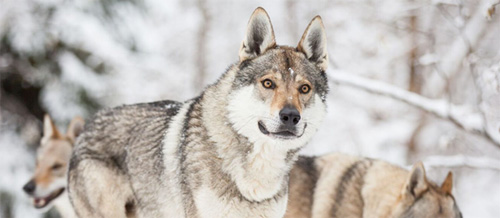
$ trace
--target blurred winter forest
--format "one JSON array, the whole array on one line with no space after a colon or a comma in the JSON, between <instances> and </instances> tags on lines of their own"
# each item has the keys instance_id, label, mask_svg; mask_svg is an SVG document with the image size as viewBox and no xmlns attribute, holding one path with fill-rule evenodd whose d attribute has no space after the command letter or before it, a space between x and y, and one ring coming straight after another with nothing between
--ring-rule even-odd
<instances>
[{"instance_id":1,"label":"blurred winter forest","mask_svg":"<svg viewBox=\"0 0 500 218\"><path fill-rule=\"evenodd\" d=\"M70 119L77 115L88 118L100 108L166 99L182 101L198 95L205 86L215 81L230 64L238 61L238 50L250 15L257 6L263 6L271 16L278 44L295 46L309 21L317 14L322 16L327 32L330 61L329 78L328 115L319 132L302 153L316 155L337 151L383 159L407 168L422 159L431 180L441 183L449 170L454 172L454 194L465 217L474 218L500 217L500 13L495 13L500 7L498 0L398 0L250 1L182 0L173 1L141 0L64 1L60 0L0 0L0 217L57 217L57 213L42 214L33 209L30 201L20 188L29 180L35 164L34 156L41 136L41 118L46 113L51 114L61 129L65 129Z\"/></svg>"}]
</instances>

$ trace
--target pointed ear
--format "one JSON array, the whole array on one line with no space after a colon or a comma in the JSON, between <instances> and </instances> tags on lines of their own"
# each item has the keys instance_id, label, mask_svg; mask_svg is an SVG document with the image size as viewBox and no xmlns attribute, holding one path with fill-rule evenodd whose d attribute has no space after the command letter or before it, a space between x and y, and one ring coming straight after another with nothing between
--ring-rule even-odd
<instances>
[{"instance_id":1,"label":"pointed ear","mask_svg":"<svg viewBox=\"0 0 500 218\"><path fill-rule=\"evenodd\" d=\"M54 124L51 118L47 113L44 117L43 126L43 136L41 141L41 145L45 144L49 139L54 138L58 138L61 136L57 128Z\"/></svg>"},{"instance_id":2,"label":"pointed ear","mask_svg":"<svg viewBox=\"0 0 500 218\"><path fill-rule=\"evenodd\" d=\"M441 190L447 194L451 195L453 183L453 175L451 171L450 171L444 181L441 186Z\"/></svg>"},{"instance_id":3,"label":"pointed ear","mask_svg":"<svg viewBox=\"0 0 500 218\"><path fill-rule=\"evenodd\" d=\"M324 71L327 69L328 65L327 40L325 31L324 26L322 20L320 16L316 16L309 24L304 33L297 47L297 50L305 54L305 55L311 62L315 63L318 68Z\"/></svg>"},{"instance_id":4,"label":"pointed ear","mask_svg":"<svg viewBox=\"0 0 500 218\"><path fill-rule=\"evenodd\" d=\"M70 123L66 133L67 137L73 141L71 142L75 142L76 139L80 134L83 130L84 124L84 120L80 117L76 116L78 117L73 118L73 119Z\"/></svg>"},{"instance_id":5,"label":"pointed ear","mask_svg":"<svg viewBox=\"0 0 500 218\"><path fill-rule=\"evenodd\" d=\"M262 8L258 7L253 13L248 23L246 35L244 39L240 48L239 54L240 58L240 62L245 60L251 58L255 57L263 53L268 49L276 46L275 38L273 28L269 17L266 11Z\"/></svg>"},{"instance_id":6,"label":"pointed ear","mask_svg":"<svg viewBox=\"0 0 500 218\"><path fill-rule=\"evenodd\" d=\"M417 162L413 167L410 173L410 175L405 186L405 188L403 191L407 197L408 196L419 197L428 187L428 185L424 168L422 162Z\"/></svg>"}]
</instances>

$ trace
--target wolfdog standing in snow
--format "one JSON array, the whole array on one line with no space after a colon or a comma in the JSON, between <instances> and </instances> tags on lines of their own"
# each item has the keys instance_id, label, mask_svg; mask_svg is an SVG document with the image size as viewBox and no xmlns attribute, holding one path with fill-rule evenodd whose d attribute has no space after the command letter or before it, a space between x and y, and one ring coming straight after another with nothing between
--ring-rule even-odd
<instances>
[{"instance_id":1,"label":"wolfdog standing in snow","mask_svg":"<svg viewBox=\"0 0 500 218\"><path fill-rule=\"evenodd\" d=\"M325 72L328 61L325 31L320 16L315 17L305 31L297 47L278 46L275 41L274 31L267 12L258 7L251 16L244 39L239 52L239 62L231 66L225 74L214 84L210 86L198 97L183 103L168 101L123 106L99 112L86 126L77 143L71 162L69 174L69 192L74 207L80 217L234 217L282 217L286 210L288 191L288 173L300 150L311 138L325 116L325 98L328 89Z\"/></svg>"}]
</instances>

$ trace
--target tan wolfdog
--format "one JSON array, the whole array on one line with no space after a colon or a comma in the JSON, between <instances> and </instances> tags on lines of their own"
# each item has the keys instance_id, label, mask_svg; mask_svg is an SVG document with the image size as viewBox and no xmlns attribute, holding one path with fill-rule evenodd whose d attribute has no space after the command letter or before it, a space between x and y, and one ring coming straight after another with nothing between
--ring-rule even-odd
<instances>
[{"instance_id":1,"label":"tan wolfdog","mask_svg":"<svg viewBox=\"0 0 500 218\"><path fill-rule=\"evenodd\" d=\"M334 153L319 157L300 157L291 172L288 208L285 217L309 217L376 218L457 218L462 217L461 213L452 194L452 173L450 172L440 187L427 179L424 168L421 162L415 164L410 172L397 166L378 160L356 157L343 154Z\"/></svg>"},{"instance_id":2,"label":"tan wolfdog","mask_svg":"<svg viewBox=\"0 0 500 218\"><path fill-rule=\"evenodd\" d=\"M49 115L44 115L43 136L41 140L41 144L37 151L36 164L35 172L33 177L23 188L25 192L33 198L33 207L46 211L54 205L62 217L67 218L76 217L66 192L67 180L67 171L74 143L76 138L83 129L84 121L79 117L75 117L71 122L65 135L61 134L51 119Z\"/></svg>"}]
</instances>

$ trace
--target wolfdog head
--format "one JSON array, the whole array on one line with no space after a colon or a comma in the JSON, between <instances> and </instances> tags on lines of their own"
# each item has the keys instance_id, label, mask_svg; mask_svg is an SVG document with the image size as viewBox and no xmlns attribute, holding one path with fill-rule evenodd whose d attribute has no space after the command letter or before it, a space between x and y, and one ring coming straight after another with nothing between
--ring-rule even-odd
<instances>
[{"instance_id":1,"label":"wolfdog head","mask_svg":"<svg viewBox=\"0 0 500 218\"><path fill-rule=\"evenodd\" d=\"M452 194L452 183L453 179L450 171L440 187L433 183L427 180L423 166L421 162L414 165L409 177L403 189L399 198L399 201L393 213L392 217L399 218L411 218L415 217L424 218L461 218L462 215L458 207Z\"/></svg>"},{"instance_id":2,"label":"wolfdog head","mask_svg":"<svg viewBox=\"0 0 500 218\"><path fill-rule=\"evenodd\" d=\"M229 113L229 119L235 129L242 135L246 136L250 141L255 142L259 141L274 144L281 144L288 149L299 148L307 142L318 127L324 116L326 110L325 99L328 90L327 79L325 73L328 64L328 60L325 30L321 19L318 15L312 20L306 29L297 47L280 46L276 45L274 32L269 16L263 8L256 8L249 21L246 35L242 43L239 54L240 60L229 99L228 109Z\"/></svg>"},{"instance_id":3,"label":"wolfdog head","mask_svg":"<svg viewBox=\"0 0 500 218\"><path fill-rule=\"evenodd\" d=\"M56 199L65 191L67 181L66 178L66 174L73 146L76 138L83 128L84 122L81 118L77 117L72 120L68 128L66 135L62 135L52 121L49 115L45 115L44 119L43 136L41 140L41 144L37 151L36 164L35 172L33 177L23 188L24 191L33 198L33 203L34 207L39 209L46 208Z\"/></svg>"}]
</instances>

